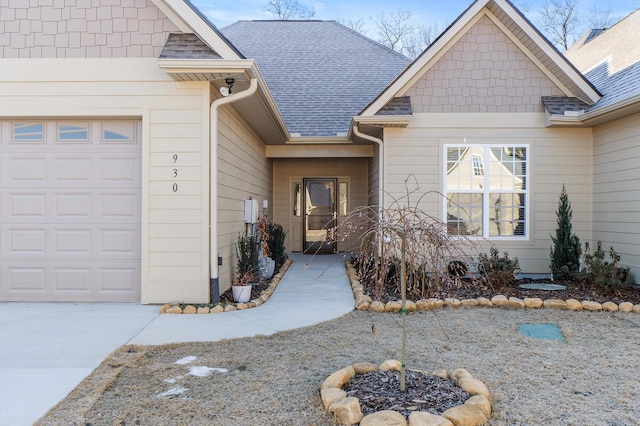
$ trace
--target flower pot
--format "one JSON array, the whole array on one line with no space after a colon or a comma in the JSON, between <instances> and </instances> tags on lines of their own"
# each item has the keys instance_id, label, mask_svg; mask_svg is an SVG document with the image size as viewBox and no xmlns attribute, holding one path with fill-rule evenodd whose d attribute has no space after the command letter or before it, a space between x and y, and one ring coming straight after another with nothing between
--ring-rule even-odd
<instances>
[{"instance_id":1,"label":"flower pot","mask_svg":"<svg viewBox=\"0 0 640 426\"><path fill-rule=\"evenodd\" d=\"M233 285L232 290L233 296L235 301L245 303L250 300L251 294L252 285Z\"/></svg>"}]
</instances>

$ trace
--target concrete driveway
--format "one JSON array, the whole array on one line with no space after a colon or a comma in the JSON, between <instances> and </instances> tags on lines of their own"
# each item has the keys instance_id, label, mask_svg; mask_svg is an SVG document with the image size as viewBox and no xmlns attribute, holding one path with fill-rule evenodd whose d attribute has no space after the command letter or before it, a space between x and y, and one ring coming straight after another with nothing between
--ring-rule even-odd
<instances>
[{"instance_id":1,"label":"concrete driveway","mask_svg":"<svg viewBox=\"0 0 640 426\"><path fill-rule=\"evenodd\" d=\"M101 363L110 353L136 336L159 315L158 307L129 303L25 303L5 302L0 305L0 425L31 425L62 399Z\"/></svg>"}]
</instances>

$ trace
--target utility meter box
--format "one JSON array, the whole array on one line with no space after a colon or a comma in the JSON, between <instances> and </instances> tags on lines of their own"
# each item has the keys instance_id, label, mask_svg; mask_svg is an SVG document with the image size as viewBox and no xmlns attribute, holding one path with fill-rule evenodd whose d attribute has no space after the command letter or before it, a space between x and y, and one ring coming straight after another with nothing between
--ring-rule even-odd
<instances>
[{"instance_id":1,"label":"utility meter box","mask_svg":"<svg viewBox=\"0 0 640 426\"><path fill-rule=\"evenodd\" d=\"M245 199L244 202L244 223L254 224L258 222L258 201L253 199Z\"/></svg>"}]
</instances>

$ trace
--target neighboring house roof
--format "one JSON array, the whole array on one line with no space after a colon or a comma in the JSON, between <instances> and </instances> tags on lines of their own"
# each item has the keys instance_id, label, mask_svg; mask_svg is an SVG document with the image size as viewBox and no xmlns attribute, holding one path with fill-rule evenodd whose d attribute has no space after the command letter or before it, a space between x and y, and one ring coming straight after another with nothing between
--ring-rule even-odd
<instances>
[{"instance_id":1,"label":"neighboring house roof","mask_svg":"<svg viewBox=\"0 0 640 426\"><path fill-rule=\"evenodd\" d=\"M640 8L608 29L589 31L564 54L604 95L595 105L588 109L589 112L598 112L614 105L640 96Z\"/></svg>"},{"instance_id":2,"label":"neighboring house roof","mask_svg":"<svg viewBox=\"0 0 640 426\"><path fill-rule=\"evenodd\" d=\"M407 58L334 21L240 21L220 30L246 57L255 59L291 133L309 137L342 135L349 131L351 119L382 91L411 62Z\"/></svg>"},{"instance_id":3,"label":"neighboring house roof","mask_svg":"<svg viewBox=\"0 0 640 426\"><path fill-rule=\"evenodd\" d=\"M470 26L486 16L505 33L550 80L568 97L576 97L591 105L598 101L601 95L594 87L508 0L477 0L432 43L385 91L361 112L362 116L373 115L382 109L392 98L404 95L416 82L458 39L464 35Z\"/></svg>"}]
</instances>

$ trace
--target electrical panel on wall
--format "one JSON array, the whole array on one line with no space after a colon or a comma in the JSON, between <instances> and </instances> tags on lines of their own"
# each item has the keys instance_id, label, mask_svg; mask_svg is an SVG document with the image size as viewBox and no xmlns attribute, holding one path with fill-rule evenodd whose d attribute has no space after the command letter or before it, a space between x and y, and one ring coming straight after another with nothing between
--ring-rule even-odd
<instances>
[{"instance_id":1,"label":"electrical panel on wall","mask_svg":"<svg viewBox=\"0 0 640 426\"><path fill-rule=\"evenodd\" d=\"M258 222L258 201L253 199L244 200L244 223L254 224Z\"/></svg>"}]
</instances>

